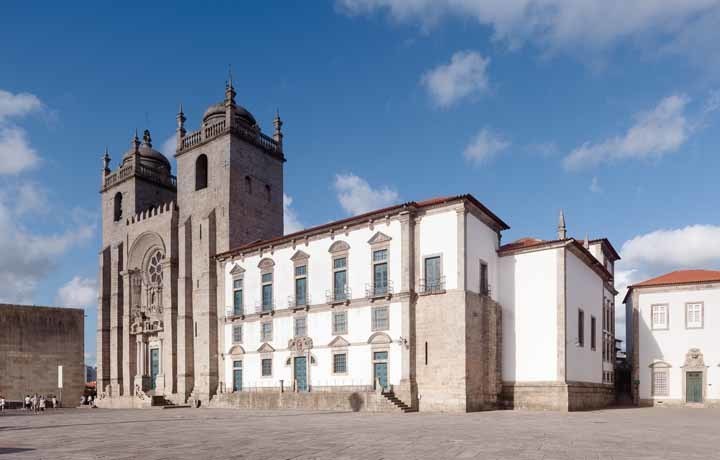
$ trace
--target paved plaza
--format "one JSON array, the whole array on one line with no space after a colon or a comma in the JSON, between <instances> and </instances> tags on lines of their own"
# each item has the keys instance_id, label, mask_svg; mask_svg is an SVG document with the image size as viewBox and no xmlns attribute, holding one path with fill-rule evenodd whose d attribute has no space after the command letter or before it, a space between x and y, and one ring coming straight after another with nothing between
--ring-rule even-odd
<instances>
[{"instance_id":1,"label":"paved plaza","mask_svg":"<svg viewBox=\"0 0 720 460\"><path fill-rule=\"evenodd\" d=\"M387 414L289 411L271 412L189 408L166 410L156 409L136 410L68 409L37 416L14 412L0 417L0 460L16 459L404 459L409 458L450 459L711 459L720 458L720 410L702 409L616 409L592 412L570 413L503 411L462 414Z\"/></svg>"}]
</instances>

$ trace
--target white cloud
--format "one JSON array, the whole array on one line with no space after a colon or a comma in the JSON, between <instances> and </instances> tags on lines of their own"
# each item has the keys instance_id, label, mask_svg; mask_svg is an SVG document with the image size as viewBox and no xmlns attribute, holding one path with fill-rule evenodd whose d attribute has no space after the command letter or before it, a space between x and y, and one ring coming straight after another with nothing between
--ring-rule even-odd
<instances>
[{"instance_id":1,"label":"white cloud","mask_svg":"<svg viewBox=\"0 0 720 460\"><path fill-rule=\"evenodd\" d=\"M475 51L460 51L453 54L449 63L441 65L424 73L421 79L421 83L438 106L445 108L449 107L466 97L478 94L487 91L489 85L488 81L487 70L490 60L483 57Z\"/></svg>"},{"instance_id":2,"label":"white cloud","mask_svg":"<svg viewBox=\"0 0 720 460\"><path fill-rule=\"evenodd\" d=\"M604 162L632 158L645 158L660 157L676 150L686 142L691 130L685 115L685 108L689 101L685 95L673 95L662 99L654 109L637 115L635 123L622 136L616 136L598 143L586 143L572 151L562 162L567 170L577 170Z\"/></svg>"},{"instance_id":3,"label":"white cloud","mask_svg":"<svg viewBox=\"0 0 720 460\"><path fill-rule=\"evenodd\" d=\"M376 11L388 12L397 22L417 22L426 30L430 30L444 18L453 17L465 20L469 17L480 25L492 27L495 39L504 42L512 48L528 43L545 50L570 50L581 56L609 49L624 41L643 46L651 53L665 53L682 54L706 66L708 57L717 60L720 56L714 44L720 40L720 29L717 25L720 14L720 3L716 0L650 0L646 1L596 0L337 0L338 9L350 15L370 14Z\"/></svg>"},{"instance_id":4,"label":"white cloud","mask_svg":"<svg viewBox=\"0 0 720 460\"><path fill-rule=\"evenodd\" d=\"M36 152L30 145L24 130L17 126L11 125L9 126L0 126L0 175L6 174L9 175L17 174L33 167L39 162L39 158Z\"/></svg>"},{"instance_id":5,"label":"white cloud","mask_svg":"<svg viewBox=\"0 0 720 460\"><path fill-rule=\"evenodd\" d=\"M476 164L481 164L488 161L493 157L505 150L510 146L510 142L501 136L487 128L482 128L474 137L464 150L464 156L470 161Z\"/></svg>"},{"instance_id":6,"label":"white cloud","mask_svg":"<svg viewBox=\"0 0 720 460\"><path fill-rule=\"evenodd\" d=\"M40 234L24 226L18 216L22 214L7 193L0 193L0 265L0 302L13 302L32 303L38 284L57 264L60 258L71 248L87 241L94 235L95 229L94 219L80 212L73 212L72 222L66 229L54 234ZM30 212L28 208L22 212Z\"/></svg>"},{"instance_id":7,"label":"white cloud","mask_svg":"<svg viewBox=\"0 0 720 460\"><path fill-rule=\"evenodd\" d=\"M389 206L399 201L399 194L392 188L385 186L376 189L371 187L369 183L364 179L350 173L351 174L340 174L336 175L334 186L338 194L338 199L343 209L348 213L352 215L361 214L373 210Z\"/></svg>"},{"instance_id":8,"label":"white cloud","mask_svg":"<svg viewBox=\"0 0 720 460\"><path fill-rule=\"evenodd\" d=\"M705 268L718 265L720 261L720 226L710 225L693 225L678 229L664 229L637 236L626 242L622 246L621 253L624 265L637 269L641 268L652 275L660 271L665 270L688 268Z\"/></svg>"},{"instance_id":9,"label":"white cloud","mask_svg":"<svg viewBox=\"0 0 720 460\"><path fill-rule=\"evenodd\" d=\"M56 301L59 306L66 307L72 307L88 309L96 307L97 301L97 283L95 279L85 278L75 276L68 282L59 289L56 297Z\"/></svg>"},{"instance_id":10,"label":"white cloud","mask_svg":"<svg viewBox=\"0 0 720 460\"><path fill-rule=\"evenodd\" d=\"M40 110L43 106L42 103L38 97L32 94L26 93L20 93L14 94L0 89L0 123L11 117L22 117L32 112Z\"/></svg>"},{"instance_id":11,"label":"white cloud","mask_svg":"<svg viewBox=\"0 0 720 460\"><path fill-rule=\"evenodd\" d=\"M283 193L283 206L284 228L284 233L287 234L293 233L301 230L305 228L303 224L300 221L297 215L297 212L292 208L293 198L287 194Z\"/></svg>"},{"instance_id":12,"label":"white cloud","mask_svg":"<svg viewBox=\"0 0 720 460\"><path fill-rule=\"evenodd\" d=\"M589 190L594 193L598 193L602 192L602 189L599 184L597 177L593 177L590 185Z\"/></svg>"},{"instance_id":13,"label":"white cloud","mask_svg":"<svg viewBox=\"0 0 720 460\"><path fill-rule=\"evenodd\" d=\"M177 144L177 139L176 135L172 135L163 142L160 147L160 152L170 159L173 158L176 152Z\"/></svg>"}]
</instances>

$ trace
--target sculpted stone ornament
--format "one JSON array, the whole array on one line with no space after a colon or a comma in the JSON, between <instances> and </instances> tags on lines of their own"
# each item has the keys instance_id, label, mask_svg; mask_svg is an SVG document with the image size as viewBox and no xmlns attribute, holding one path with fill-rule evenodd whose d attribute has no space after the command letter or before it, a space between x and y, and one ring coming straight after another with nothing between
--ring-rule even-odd
<instances>
[{"instance_id":1,"label":"sculpted stone ornament","mask_svg":"<svg viewBox=\"0 0 720 460\"><path fill-rule=\"evenodd\" d=\"M289 340L288 345L288 349L292 351L299 352L303 352L307 350L312 349L313 343L312 338L303 336L304 337L296 337Z\"/></svg>"},{"instance_id":2,"label":"sculpted stone ornament","mask_svg":"<svg viewBox=\"0 0 720 460\"><path fill-rule=\"evenodd\" d=\"M691 348L686 355L685 362L683 368L706 368L704 361L703 355L699 348Z\"/></svg>"}]
</instances>

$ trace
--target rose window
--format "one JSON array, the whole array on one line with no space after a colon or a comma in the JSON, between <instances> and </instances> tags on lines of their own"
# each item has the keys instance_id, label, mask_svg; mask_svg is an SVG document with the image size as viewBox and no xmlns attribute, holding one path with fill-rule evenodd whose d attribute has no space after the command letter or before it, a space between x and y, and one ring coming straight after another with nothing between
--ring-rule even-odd
<instances>
[{"instance_id":1,"label":"rose window","mask_svg":"<svg viewBox=\"0 0 720 460\"><path fill-rule=\"evenodd\" d=\"M154 286L160 286L162 283L162 270L161 263L164 258L163 254L159 251L156 251L151 257L148 263L147 274L150 284Z\"/></svg>"}]
</instances>

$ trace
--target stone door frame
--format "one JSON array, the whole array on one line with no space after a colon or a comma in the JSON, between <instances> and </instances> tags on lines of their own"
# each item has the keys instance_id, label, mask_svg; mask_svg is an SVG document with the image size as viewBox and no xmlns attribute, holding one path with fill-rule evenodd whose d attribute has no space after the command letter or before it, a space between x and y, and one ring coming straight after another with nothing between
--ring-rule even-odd
<instances>
[{"instance_id":1,"label":"stone door frame","mask_svg":"<svg viewBox=\"0 0 720 460\"><path fill-rule=\"evenodd\" d=\"M694 405L702 404L703 406L706 402L707 396L707 367L704 362L703 353L697 348L691 348L686 355L685 364L681 367L682 377L682 398L683 404ZM697 372L702 374L702 385L701 396L702 400L700 403L687 401L687 374L691 372Z\"/></svg>"}]
</instances>

